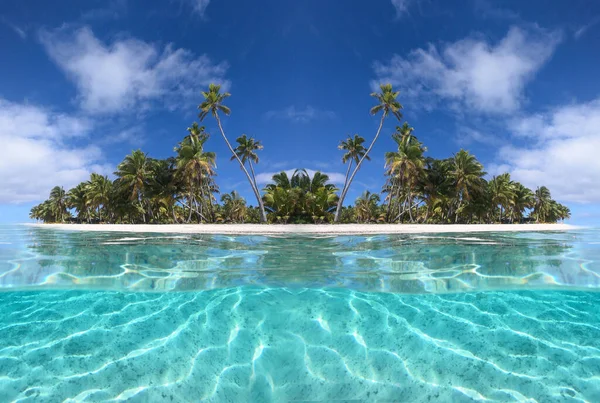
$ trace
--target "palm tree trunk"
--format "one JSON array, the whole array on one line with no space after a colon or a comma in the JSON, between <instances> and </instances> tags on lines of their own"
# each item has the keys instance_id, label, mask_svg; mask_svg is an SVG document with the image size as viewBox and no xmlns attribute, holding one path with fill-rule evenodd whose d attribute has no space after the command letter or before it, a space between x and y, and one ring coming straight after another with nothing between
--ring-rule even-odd
<instances>
[{"instance_id":1,"label":"palm tree trunk","mask_svg":"<svg viewBox=\"0 0 600 403\"><path fill-rule=\"evenodd\" d=\"M340 215L342 206L348 190L355 176L363 162L373 147L376 141L380 134L386 114L383 112L377 132L369 147L364 154L357 164L353 172L348 181L345 185L337 205L334 222L339 222Z\"/></svg>"},{"instance_id":2,"label":"palm tree trunk","mask_svg":"<svg viewBox=\"0 0 600 403\"><path fill-rule=\"evenodd\" d=\"M178 224L178 222L175 211L175 205L174 203L171 207L172 212L173 220L175 224Z\"/></svg>"},{"instance_id":3,"label":"palm tree trunk","mask_svg":"<svg viewBox=\"0 0 600 403\"><path fill-rule=\"evenodd\" d=\"M244 172L250 184L259 205L261 222L267 222L267 218L266 215L260 194L251 177L248 171L245 167L241 160L232 147L227 138L222 127L220 119L217 113L214 115L223 138L232 154L237 160L241 168Z\"/></svg>"},{"instance_id":4,"label":"palm tree trunk","mask_svg":"<svg viewBox=\"0 0 600 403\"><path fill-rule=\"evenodd\" d=\"M193 200L192 191L190 191L190 194L188 198L189 208L189 212L188 216L187 223L190 223L191 221L192 212L193 212L192 208Z\"/></svg>"},{"instance_id":5,"label":"palm tree trunk","mask_svg":"<svg viewBox=\"0 0 600 403\"><path fill-rule=\"evenodd\" d=\"M410 189L409 189L407 198L408 200L408 210L410 222L413 223L414 221L412 214L412 197Z\"/></svg>"},{"instance_id":6,"label":"palm tree trunk","mask_svg":"<svg viewBox=\"0 0 600 403\"><path fill-rule=\"evenodd\" d=\"M261 220L265 220L262 222L266 222L266 214L263 201L259 194L257 198L261 215ZM251 172L253 183L257 193L258 193L258 186L256 182L255 176L255 172L251 161L249 160L248 160L251 171Z\"/></svg>"},{"instance_id":7,"label":"palm tree trunk","mask_svg":"<svg viewBox=\"0 0 600 403\"><path fill-rule=\"evenodd\" d=\"M462 204L462 199L460 199L456 209L455 218L455 224L458 223L459 211Z\"/></svg>"}]
</instances>

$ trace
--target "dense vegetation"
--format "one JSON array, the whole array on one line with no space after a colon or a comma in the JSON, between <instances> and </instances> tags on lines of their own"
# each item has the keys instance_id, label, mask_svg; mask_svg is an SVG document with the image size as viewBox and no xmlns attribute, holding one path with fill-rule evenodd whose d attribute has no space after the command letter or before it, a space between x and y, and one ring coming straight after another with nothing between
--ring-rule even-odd
<instances>
[{"instance_id":1,"label":"dense vegetation","mask_svg":"<svg viewBox=\"0 0 600 403\"><path fill-rule=\"evenodd\" d=\"M557 222L571 216L568 208L553 200L548 189L542 186L533 191L512 180L507 172L486 180L483 166L472 154L462 149L447 159L434 159L425 155L427 150L406 121L391 134L397 149L385 154L385 182L380 195L366 191L356 200L354 206L342 206L356 174L364 162L370 160L370 151L381 133L384 120L390 116L402 121L401 106L391 85L381 85L381 92L371 94L377 101L370 114L381 114L378 129L367 149L364 145L365 139L356 134L340 143L339 149L343 151L342 162L348 165L342 190L333 185L325 174L317 171L311 179L306 170L298 169L289 177L285 172L277 173L261 192L257 184L254 166L259 163L258 151L263 149L261 142L245 135L237 138L235 147L229 141L221 125L220 114L229 115L231 110L223 104L229 93L221 93L219 85L210 85L198 109L201 122L209 115L215 119L220 132L231 153L231 159L236 161L244 173L256 198L256 207L251 206L235 191L221 195L216 181L216 153L204 150L209 137L204 126L194 123L188 129L188 133L174 149L175 156L165 159L153 159L140 150L133 151L117 167L114 180L95 173L88 180L67 191L59 186L53 188L48 199L31 209L30 218L47 222L166 223L275 222L279 223L374 222L401 223L469 223Z\"/></svg>"}]
</instances>

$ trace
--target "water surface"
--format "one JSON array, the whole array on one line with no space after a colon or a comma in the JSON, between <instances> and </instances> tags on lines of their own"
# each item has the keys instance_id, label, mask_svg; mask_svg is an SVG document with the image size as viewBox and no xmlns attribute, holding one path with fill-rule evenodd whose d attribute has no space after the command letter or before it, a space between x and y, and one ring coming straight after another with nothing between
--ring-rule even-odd
<instances>
[{"instance_id":1,"label":"water surface","mask_svg":"<svg viewBox=\"0 0 600 403\"><path fill-rule=\"evenodd\" d=\"M600 401L600 352L599 233L591 230L557 233L343 237L182 236L147 234L81 233L19 227L0 227L0 320L0 396L2 401L119 401L150 402L203 400L216 402L347 401L562 401Z\"/></svg>"}]
</instances>

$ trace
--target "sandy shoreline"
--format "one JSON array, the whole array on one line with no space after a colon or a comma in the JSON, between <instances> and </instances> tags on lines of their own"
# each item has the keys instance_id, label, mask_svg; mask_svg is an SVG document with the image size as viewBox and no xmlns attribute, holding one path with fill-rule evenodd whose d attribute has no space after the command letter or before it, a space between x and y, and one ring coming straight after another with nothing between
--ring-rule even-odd
<instances>
[{"instance_id":1,"label":"sandy shoreline","mask_svg":"<svg viewBox=\"0 0 600 403\"><path fill-rule=\"evenodd\" d=\"M578 229L578 227L565 224L457 224L453 225L393 224L372 224L368 225L360 224L314 225L291 225L272 224L268 225L252 224L176 224L156 225L152 224L146 225L134 224L26 224L32 226L62 230L81 231L147 233L173 233L196 234L225 234L229 235L240 234L338 234L342 235L379 234L411 234L434 233L467 233L490 232L553 231L562 231Z\"/></svg>"}]
</instances>

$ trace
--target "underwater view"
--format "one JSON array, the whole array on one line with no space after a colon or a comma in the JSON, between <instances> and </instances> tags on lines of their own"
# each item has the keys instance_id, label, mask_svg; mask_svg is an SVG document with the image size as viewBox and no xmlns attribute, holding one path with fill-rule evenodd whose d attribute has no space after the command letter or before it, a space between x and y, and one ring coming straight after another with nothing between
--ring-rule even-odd
<instances>
[{"instance_id":1,"label":"underwater view","mask_svg":"<svg viewBox=\"0 0 600 403\"><path fill-rule=\"evenodd\" d=\"M355 236L234 236L112 233L64 231L36 227L0 225L0 385L1 401L216 401L455 401L600 401L600 230L577 230L565 232Z\"/></svg>"}]
</instances>

